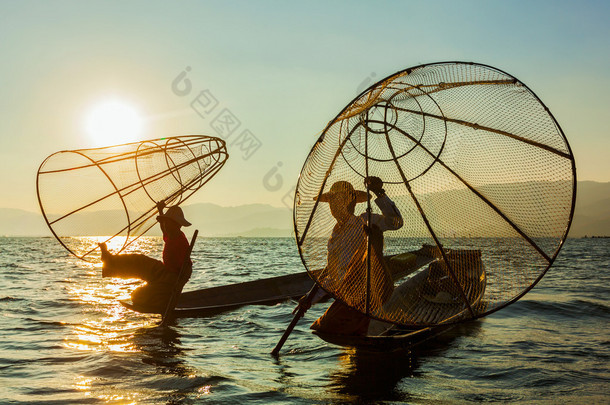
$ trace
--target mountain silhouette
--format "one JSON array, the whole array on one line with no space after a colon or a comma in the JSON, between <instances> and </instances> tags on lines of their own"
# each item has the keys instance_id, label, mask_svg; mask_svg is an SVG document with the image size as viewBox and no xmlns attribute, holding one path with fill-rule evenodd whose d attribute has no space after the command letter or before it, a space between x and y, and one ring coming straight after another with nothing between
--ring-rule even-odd
<instances>
[{"instance_id":1,"label":"mountain silhouette","mask_svg":"<svg viewBox=\"0 0 610 405\"><path fill-rule=\"evenodd\" d=\"M292 211L285 207L275 207L265 204L250 204L226 207L210 203L197 203L183 206L185 215L202 236L213 237L232 237L236 236L253 237L290 237L293 233ZM573 237L594 236L610 236L610 182L603 183L590 181L582 181L577 184L577 195L575 212L569 236ZM51 234L41 214L14 208L0 208L0 236L50 236ZM92 227L90 234L110 234L116 227L115 221L120 221L122 212L116 211L97 215L94 211L83 215L80 220ZM441 192L450 194L437 199L445 201L460 200L460 194L466 193L465 189ZM469 230L470 236L485 235L485 219L484 217L479 228ZM441 222L447 220L445 210L439 209L436 213L436 220ZM537 207L538 213L529 213L533 215L544 214L544 203ZM161 235L157 226L147 233L153 235ZM516 194L522 185L515 185L504 188L508 190L514 189ZM462 215L470 215L466 206ZM446 210L456 215L454 210ZM80 232L75 229L74 236ZM485 186L480 190L485 193ZM115 218L111 222L107 218Z\"/></svg>"}]
</instances>

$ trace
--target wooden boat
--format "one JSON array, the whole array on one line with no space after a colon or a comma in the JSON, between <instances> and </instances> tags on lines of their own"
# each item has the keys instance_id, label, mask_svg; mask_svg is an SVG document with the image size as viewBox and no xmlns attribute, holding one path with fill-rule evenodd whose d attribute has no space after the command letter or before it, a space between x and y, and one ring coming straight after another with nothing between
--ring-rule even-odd
<instances>
[{"instance_id":1,"label":"wooden boat","mask_svg":"<svg viewBox=\"0 0 610 405\"><path fill-rule=\"evenodd\" d=\"M413 327L409 328L372 319L366 336L343 335L313 331L318 336L329 343L361 349L377 351L385 351L412 348L456 326L456 322L470 318L470 313L455 285L446 274L440 260L438 257L427 267L404 282L396 288L385 306L391 307L405 302L412 302L410 314ZM475 313L484 312L484 297L487 278L479 250L447 250L446 255L452 266L461 285L466 286L464 291L470 305Z\"/></svg>"},{"instance_id":2,"label":"wooden boat","mask_svg":"<svg viewBox=\"0 0 610 405\"><path fill-rule=\"evenodd\" d=\"M310 290L314 283L307 272L252 281L185 292L181 294L173 313L174 317L190 317L209 316L248 305L271 305L294 298L299 298ZM145 313L158 313L136 305L128 301L120 301L124 306L135 311Z\"/></svg>"},{"instance_id":3,"label":"wooden boat","mask_svg":"<svg viewBox=\"0 0 610 405\"><path fill-rule=\"evenodd\" d=\"M302 272L294 274L216 287L181 293L174 311L173 317L198 317L209 316L248 305L271 305L291 299L299 299L313 287L314 283L307 272ZM385 257L386 261L394 279L398 280L436 259L419 250ZM120 303L134 311L145 313L157 313L159 312L135 305L129 301L124 300Z\"/></svg>"}]
</instances>

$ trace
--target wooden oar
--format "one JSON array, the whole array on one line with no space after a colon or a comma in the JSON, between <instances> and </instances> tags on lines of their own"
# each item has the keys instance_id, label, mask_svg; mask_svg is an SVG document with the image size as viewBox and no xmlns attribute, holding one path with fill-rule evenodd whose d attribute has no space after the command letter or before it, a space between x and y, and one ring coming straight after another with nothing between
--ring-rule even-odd
<instances>
[{"instance_id":1,"label":"wooden oar","mask_svg":"<svg viewBox=\"0 0 610 405\"><path fill-rule=\"evenodd\" d=\"M186 254L177 279L176 284L173 289L170 299L164 312L162 316L161 326L165 326L167 323L169 318L175 307L180 294L182 289L180 286L182 277L190 259L190 256L198 235L198 230L195 230L193 234L187 254Z\"/></svg>"},{"instance_id":2,"label":"wooden oar","mask_svg":"<svg viewBox=\"0 0 610 405\"><path fill-rule=\"evenodd\" d=\"M319 285L315 284L312 288L307 294L303 303L305 305L298 304L297 311L291 322L275 347L270 353L274 356L278 356L281 349L287 339L298 322L301 317L303 317L307 309L303 307L310 307L311 301L313 297L317 291Z\"/></svg>"}]
</instances>

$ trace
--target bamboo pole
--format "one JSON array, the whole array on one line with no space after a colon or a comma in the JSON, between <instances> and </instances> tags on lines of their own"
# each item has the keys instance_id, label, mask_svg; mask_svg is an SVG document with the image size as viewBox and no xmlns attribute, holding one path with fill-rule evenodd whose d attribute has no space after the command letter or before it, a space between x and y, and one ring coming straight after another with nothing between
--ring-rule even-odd
<instances>
[{"instance_id":1,"label":"bamboo pole","mask_svg":"<svg viewBox=\"0 0 610 405\"><path fill-rule=\"evenodd\" d=\"M310 306L313 298L318 289L318 285L315 284L305 297L305 301L297 306L297 310L295 315L282 336L274 348L271 352L271 355L278 357L279 353L285 342L298 322L304 315L306 311Z\"/></svg>"}]
</instances>

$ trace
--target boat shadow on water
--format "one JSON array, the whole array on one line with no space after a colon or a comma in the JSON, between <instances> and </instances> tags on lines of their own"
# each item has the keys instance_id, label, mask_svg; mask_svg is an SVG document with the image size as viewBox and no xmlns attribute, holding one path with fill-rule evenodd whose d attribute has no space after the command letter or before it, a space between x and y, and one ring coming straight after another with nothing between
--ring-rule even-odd
<instances>
[{"instance_id":1,"label":"boat shadow on water","mask_svg":"<svg viewBox=\"0 0 610 405\"><path fill-rule=\"evenodd\" d=\"M197 375L198 371L189 362L189 349L184 347L179 327L173 320L166 326L143 327L136 330L131 339L134 348L138 353L133 359L136 363L130 363L132 373L139 375L139 380L134 391L134 386L129 384L125 386L124 398L144 398L155 403L182 403L198 397L201 393L201 387L209 387L216 380ZM114 381L112 385L120 391L123 387ZM141 362L139 368L137 362Z\"/></svg>"},{"instance_id":2,"label":"boat shadow on water","mask_svg":"<svg viewBox=\"0 0 610 405\"><path fill-rule=\"evenodd\" d=\"M339 368L329 376L329 391L334 394L344 395L346 400L359 402L378 401L405 401L416 400L417 396L408 393L408 383L406 388L399 389L398 385L402 380L412 378L420 379L426 377L426 372L422 370L426 363L434 358L445 355L447 351L456 345L460 338L476 336L481 331L482 321L478 320L461 324L410 349L396 350L387 352L348 348L343 348L339 358Z\"/></svg>"},{"instance_id":3,"label":"boat shadow on water","mask_svg":"<svg viewBox=\"0 0 610 405\"><path fill-rule=\"evenodd\" d=\"M180 332L174 327L156 326L154 327L144 327L137 329L133 335L132 342L135 349L141 353L141 361L146 364L161 368L163 372L180 376L189 375L192 371L185 364Z\"/></svg>"}]
</instances>

